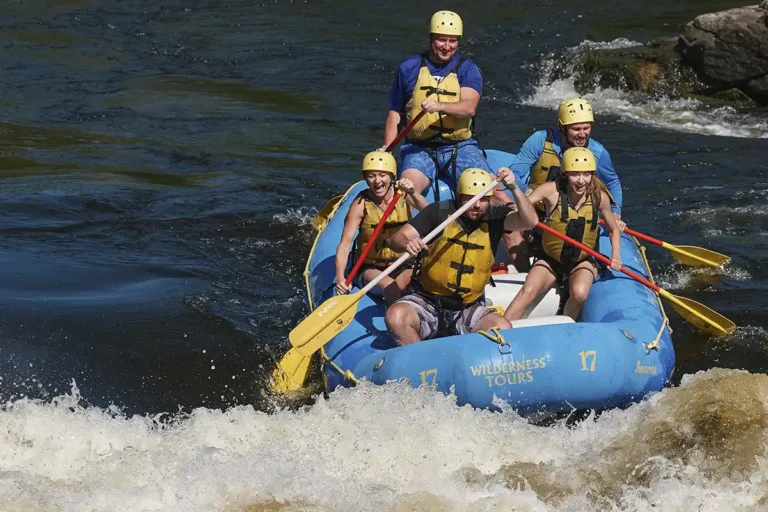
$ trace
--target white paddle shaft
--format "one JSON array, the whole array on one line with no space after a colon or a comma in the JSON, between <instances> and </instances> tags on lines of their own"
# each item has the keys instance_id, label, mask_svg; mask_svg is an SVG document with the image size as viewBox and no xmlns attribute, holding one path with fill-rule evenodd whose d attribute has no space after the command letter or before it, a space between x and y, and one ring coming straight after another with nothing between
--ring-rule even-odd
<instances>
[{"instance_id":1,"label":"white paddle shaft","mask_svg":"<svg viewBox=\"0 0 768 512\"><path fill-rule=\"evenodd\" d=\"M443 231L450 223L454 221L483 197L498 184L498 179L495 179L477 194L458 209L437 227L433 230L423 239L425 243L428 243ZM366 285L361 291L361 295L366 293L379 283L383 279L393 272L403 263L412 257L406 252L396 261Z\"/></svg>"}]
</instances>

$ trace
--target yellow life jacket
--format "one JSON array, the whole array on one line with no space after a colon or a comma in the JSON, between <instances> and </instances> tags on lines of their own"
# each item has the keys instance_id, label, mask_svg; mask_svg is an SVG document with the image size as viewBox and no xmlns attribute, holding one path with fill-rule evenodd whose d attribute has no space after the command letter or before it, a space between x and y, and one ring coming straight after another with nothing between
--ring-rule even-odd
<instances>
[{"instance_id":1,"label":"yellow life jacket","mask_svg":"<svg viewBox=\"0 0 768 512\"><path fill-rule=\"evenodd\" d=\"M461 98L460 85L458 78L458 72L462 62L439 82L432 75L427 67L426 58L422 56L421 68L412 95L405 108L406 120L409 124L421 111L421 103L429 97L439 102L448 103L459 102ZM438 138L450 141L464 141L472 138L472 118L461 119L450 115L436 112L425 114L411 130L408 136L409 141L427 141Z\"/></svg>"},{"instance_id":2,"label":"yellow life jacket","mask_svg":"<svg viewBox=\"0 0 768 512\"><path fill-rule=\"evenodd\" d=\"M569 204L566 191L560 189L560 196L557 205L545 222L555 230L591 248L596 250L598 239L598 219L597 198L589 196L577 211ZM590 256L546 231L542 235L542 248L548 256L567 266L572 266L588 258Z\"/></svg>"},{"instance_id":3,"label":"yellow life jacket","mask_svg":"<svg viewBox=\"0 0 768 512\"><path fill-rule=\"evenodd\" d=\"M424 291L442 297L451 297L465 305L471 305L483 296L485 287L490 278L494 259L489 232L488 222L481 222L478 227L468 234L455 219L445 229L437 240L431 247L421 263L420 276L420 285Z\"/></svg>"},{"instance_id":4,"label":"yellow life jacket","mask_svg":"<svg viewBox=\"0 0 768 512\"><path fill-rule=\"evenodd\" d=\"M411 219L411 209L406 202L404 194L398 201L394 209L387 218L381 231L377 237L374 248L367 255L363 263L383 270L399 258L402 254L394 251L383 244L384 240L389 240L397 231ZM364 213L357 240L357 246L363 251L372 237L373 232L380 221L384 210L368 198L368 190L363 190L359 196L364 200Z\"/></svg>"},{"instance_id":5,"label":"yellow life jacket","mask_svg":"<svg viewBox=\"0 0 768 512\"><path fill-rule=\"evenodd\" d=\"M539 159L531 170L530 174L529 189L533 190L544 183L557 180L562 174L560 158L553 148L553 141L554 135L552 129L547 129L547 135L542 154Z\"/></svg>"}]
</instances>

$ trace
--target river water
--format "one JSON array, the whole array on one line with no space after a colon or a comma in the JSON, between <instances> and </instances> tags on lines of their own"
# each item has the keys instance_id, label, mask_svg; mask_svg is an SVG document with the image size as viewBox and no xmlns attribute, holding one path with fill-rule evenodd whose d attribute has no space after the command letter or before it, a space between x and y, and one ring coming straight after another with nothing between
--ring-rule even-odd
<instances>
[{"instance_id":1,"label":"river water","mask_svg":"<svg viewBox=\"0 0 768 512\"><path fill-rule=\"evenodd\" d=\"M672 315L678 365L674 385L642 403L573 424L535 426L508 410L493 413L457 407L453 398L396 384L339 391L300 407L280 408L265 390L266 378L288 345L287 332L308 313L301 272L314 236L310 220L327 199L358 179L361 155L381 144L389 85L401 59L425 48L427 19L436 8L454 8L464 17L466 36L460 48L482 68L486 84L477 119L483 146L515 152L531 131L549 126L561 99L575 94L573 76L552 73L555 61L593 45L615 47L673 35L696 14L741 5L734 1L618 2L534 0L401 6L386 2L195 0L28 0L5 2L0 15L3 78L0 82L0 163L2 290L0 294L0 510L368 511L519 510L768 510L768 379L762 373L768 366L768 221L766 164L768 119L764 114L704 106L694 101L632 95L609 89L588 92L599 117L593 135L608 147L625 189L624 216L630 226L674 243L708 247L734 258L725 272L682 268L663 250L649 249L653 269L664 288L701 302L734 320L740 328L727 339L710 339Z\"/></svg>"}]
</instances>

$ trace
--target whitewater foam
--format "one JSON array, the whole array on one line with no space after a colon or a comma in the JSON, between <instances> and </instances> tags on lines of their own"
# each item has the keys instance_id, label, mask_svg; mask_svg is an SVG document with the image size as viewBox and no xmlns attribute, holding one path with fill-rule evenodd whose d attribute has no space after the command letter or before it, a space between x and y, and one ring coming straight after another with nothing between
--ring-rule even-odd
<instances>
[{"instance_id":1,"label":"whitewater foam","mask_svg":"<svg viewBox=\"0 0 768 512\"><path fill-rule=\"evenodd\" d=\"M583 96L591 101L598 115L615 115L624 121L637 123L655 128L698 134L748 138L768 138L768 120L764 117L746 114L731 107L711 107L692 99L675 99L630 93L614 89L597 87L595 90ZM523 100L523 104L532 106L555 109L564 98L582 96L575 89L575 72L573 68L565 70L566 78L553 79L553 74L556 64L557 55L549 54L536 66L542 70L532 94ZM585 41L578 45L567 50L571 54L577 55L587 50L625 48L642 44L621 38L608 42Z\"/></svg>"},{"instance_id":2,"label":"whitewater foam","mask_svg":"<svg viewBox=\"0 0 768 512\"><path fill-rule=\"evenodd\" d=\"M457 406L453 397L399 383L339 390L307 407L267 414L244 405L224 411L201 409L179 416L126 417L118 410L87 407L74 386L72 392L47 403L24 399L6 405L0 415L0 507L4 510L177 510L192 511L225 510L359 510L374 511L439 510L748 510L762 500L768 466L764 460L768 377L729 370L713 370L684 378L680 388L666 390L626 410L612 410L569 427L562 421L551 427L535 427L508 409L495 413Z\"/></svg>"},{"instance_id":3,"label":"whitewater foam","mask_svg":"<svg viewBox=\"0 0 768 512\"><path fill-rule=\"evenodd\" d=\"M723 268L697 267L688 267L676 265L659 272L656 276L659 286L669 289L676 290L682 290L696 284L716 282L724 278L739 281L747 281L753 278L747 270L729 265Z\"/></svg>"}]
</instances>

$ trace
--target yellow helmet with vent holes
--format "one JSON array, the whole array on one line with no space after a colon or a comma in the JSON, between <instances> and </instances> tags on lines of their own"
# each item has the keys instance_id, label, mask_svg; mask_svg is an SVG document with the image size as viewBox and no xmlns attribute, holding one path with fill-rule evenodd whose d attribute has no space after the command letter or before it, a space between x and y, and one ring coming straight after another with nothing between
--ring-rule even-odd
<instances>
[{"instance_id":1,"label":"yellow helmet with vent holes","mask_svg":"<svg viewBox=\"0 0 768 512\"><path fill-rule=\"evenodd\" d=\"M564 173L573 172L596 172L597 169L596 160L593 154L589 149L580 147L568 148L563 154L562 161L562 169Z\"/></svg>"},{"instance_id":2,"label":"yellow helmet with vent holes","mask_svg":"<svg viewBox=\"0 0 768 512\"><path fill-rule=\"evenodd\" d=\"M367 171L373 171L386 172L392 175L393 179L396 178L397 168L396 160L391 153L378 151L372 151L365 156L363 161L362 168L363 175Z\"/></svg>"},{"instance_id":3,"label":"yellow helmet with vent holes","mask_svg":"<svg viewBox=\"0 0 768 512\"><path fill-rule=\"evenodd\" d=\"M558 121L561 126L565 126L573 124L589 122L593 124L594 120L592 106L588 100L580 98L572 98L566 100L561 103L558 109Z\"/></svg>"},{"instance_id":4,"label":"yellow helmet with vent holes","mask_svg":"<svg viewBox=\"0 0 768 512\"><path fill-rule=\"evenodd\" d=\"M463 34L463 23L459 15L451 11L438 11L432 16L430 26L430 33L456 36L461 37Z\"/></svg>"},{"instance_id":5,"label":"yellow helmet with vent holes","mask_svg":"<svg viewBox=\"0 0 768 512\"><path fill-rule=\"evenodd\" d=\"M493 176L484 170L477 168L469 168L460 175L457 186L457 194L462 195L462 194L474 196L480 192L495 179ZM493 196L493 187L485 193L485 196Z\"/></svg>"}]
</instances>

